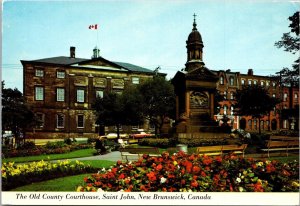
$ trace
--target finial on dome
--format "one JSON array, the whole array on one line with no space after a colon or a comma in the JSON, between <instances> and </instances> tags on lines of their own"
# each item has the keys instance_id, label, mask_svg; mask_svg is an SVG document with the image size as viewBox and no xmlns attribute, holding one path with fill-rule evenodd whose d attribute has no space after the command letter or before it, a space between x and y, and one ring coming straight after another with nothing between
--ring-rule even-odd
<instances>
[{"instance_id":1,"label":"finial on dome","mask_svg":"<svg viewBox=\"0 0 300 206\"><path fill-rule=\"evenodd\" d=\"M193 17L194 16L193 30L193 31L197 30L196 25L197 27L196 20L196 16L198 16L194 13Z\"/></svg>"}]
</instances>

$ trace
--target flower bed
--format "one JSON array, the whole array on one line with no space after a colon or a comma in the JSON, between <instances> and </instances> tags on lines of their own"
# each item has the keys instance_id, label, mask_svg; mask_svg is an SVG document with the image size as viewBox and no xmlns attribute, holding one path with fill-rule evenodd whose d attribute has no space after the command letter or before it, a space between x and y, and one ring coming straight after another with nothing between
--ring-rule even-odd
<instances>
[{"instance_id":1,"label":"flower bed","mask_svg":"<svg viewBox=\"0 0 300 206\"><path fill-rule=\"evenodd\" d=\"M42 181L56 178L65 176L78 174L91 172L95 172L95 169L89 166L85 166L82 162L77 161L73 163L68 160L64 161L59 161L59 160L55 163L47 162L49 161L43 161L28 163L30 164L15 164L12 162L2 164L1 174L2 174L2 190L8 190L16 187L34 182Z\"/></svg>"},{"instance_id":2,"label":"flower bed","mask_svg":"<svg viewBox=\"0 0 300 206\"><path fill-rule=\"evenodd\" d=\"M299 191L299 165L297 161L285 164L275 161L259 161L251 159L245 159L230 155L223 157L217 157L213 158L208 156L192 155L188 155L182 152L172 155L163 152L162 157L151 157L145 155L137 161L132 163L123 163L119 160L116 165L108 170L104 169L89 177L84 178L85 185L77 187L77 191L153 191L184 192L188 191L193 192L261 192Z\"/></svg>"},{"instance_id":3,"label":"flower bed","mask_svg":"<svg viewBox=\"0 0 300 206\"><path fill-rule=\"evenodd\" d=\"M67 145L63 144L65 145L61 147L57 147L37 146L33 147L35 148L25 149L18 149L8 150L4 150L3 153L6 158L14 157L31 156L46 154L61 154L70 152L75 150L91 148L94 146L90 144L77 144Z\"/></svg>"}]
</instances>

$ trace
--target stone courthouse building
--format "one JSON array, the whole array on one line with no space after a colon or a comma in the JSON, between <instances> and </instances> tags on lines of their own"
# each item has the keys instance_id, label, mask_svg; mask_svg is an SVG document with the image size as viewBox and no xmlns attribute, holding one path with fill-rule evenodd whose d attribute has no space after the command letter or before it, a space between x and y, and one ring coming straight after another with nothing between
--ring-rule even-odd
<instances>
[{"instance_id":1,"label":"stone courthouse building","mask_svg":"<svg viewBox=\"0 0 300 206\"><path fill-rule=\"evenodd\" d=\"M152 78L155 73L148 69L128 63L110 61L100 56L100 50L96 48L93 51L93 55L91 59L85 59L76 57L75 52L75 47L70 47L70 56L62 56L29 61L21 60L23 66L24 74L23 80L24 96L27 102L42 123L31 131L26 131L27 138L49 138L86 137L94 137L98 135L99 131L99 126L95 124L95 117L92 106L97 96L103 97L104 93L109 91L122 92L129 84L139 84L149 78ZM133 129L138 129L138 126L133 126Z\"/></svg>"}]
</instances>

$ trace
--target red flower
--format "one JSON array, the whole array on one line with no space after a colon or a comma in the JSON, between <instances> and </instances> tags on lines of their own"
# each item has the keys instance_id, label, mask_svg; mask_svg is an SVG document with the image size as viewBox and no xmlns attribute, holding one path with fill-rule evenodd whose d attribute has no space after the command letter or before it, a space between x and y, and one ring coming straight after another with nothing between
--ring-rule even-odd
<instances>
[{"instance_id":1,"label":"red flower","mask_svg":"<svg viewBox=\"0 0 300 206\"><path fill-rule=\"evenodd\" d=\"M160 170L164 167L160 164L156 166L156 170L160 171Z\"/></svg>"},{"instance_id":2,"label":"red flower","mask_svg":"<svg viewBox=\"0 0 300 206\"><path fill-rule=\"evenodd\" d=\"M117 168L113 168L111 169L114 174L118 173L117 172Z\"/></svg>"},{"instance_id":3,"label":"red flower","mask_svg":"<svg viewBox=\"0 0 300 206\"><path fill-rule=\"evenodd\" d=\"M125 174L123 173L120 175L119 175L118 179L124 179L125 178Z\"/></svg>"},{"instance_id":4,"label":"red flower","mask_svg":"<svg viewBox=\"0 0 300 206\"><path fill-rule=\"evenodd\" d=\"M194 181L195 180L199 177L195 175L193 177Z\"/></svg>"},{"instance_id":5,"label":"red flower","mask_svg":"<svg viewBox=\"0 0 300 206\"><path fill-rule=\"evenodd\" d=\"M207 176L205 172L203 171L202 170L201 175L202 177L206 177Z\"/></svg>"},{"instance_id":6,"label":"red flower","mask_svg":"<svg viewBox=\"0 0 300 206\"><path fill-rule=\"evenodd\" d=\"M192 180L191 185L191 187L197 187L198 186L198 182L196 180Z\"/></svg>"},{"instance_id":7,"label":"red flower","mask_svg":"<svg viewBox=\"0 0 300 206\"><path fill-rule=\"evenodd\" d=\"M194 174L195 173L196 174L200 172L201 168L200 170L200 167L196 166L193 166L192 170Z\"/></svg>"},{"instance_id":8,"label":"red flower","mask_svg":"<svg viewBox=\"0 0 300 206\"><path fill-rule=\"evenodd\" d=\"M291 175L287 170L283 169L282 173L286 176L290 176Z\"/></svg>"},{"instance_id":9,"label":"red flower","mask_svg":"<svg viewBox=\"0 0 300 206\"><path fill-rule=\"evenodd\" d=\"M262 186L260 182L256 182L258 183L254 184L254 191L257 192L263 192L264 191Z\"/></svg>"},{"instance_id":10,"label":"red flower","mask_svg":"<svg viewBox=\"0 0 300 206\"><path fill-rule=\"evenodd\" d=\"M157 179L154 172L151 172L147 174L149 180L151 181L155 181Z\"/></svg>"},{"instance_id":11,"label":"red flower","mask_svg":"<svg viewBox=\"0 0 300 206\"><path fill-rule=\"evenodd\" d=\"M255 169L257 168L257 165L256 164L252 164L252 168Z\"/></svg>"},{"instance_id":12,"label":"red flower","mask_svg":"<svg viewBox=\"0 0 300 206\"><path fill-rule=\"evenodd\" d=\"M88 177L84 177L84 182L87 182L88 181Z\"/></svg>"},{"instance_id":13,"label":"red flower","mask_svg":"<svg viewBox=\"0 0 300 206\"><path fill-rule=\"evenodd\" d=\"M189 174L190 173L193 165L191 162L187 161L186 162L186 170Z\"/></svg>"},{"instance_id":14,"label":"red flower","mask_svg":"<svg viewBox=\"0 0 300 206\"><path fill-rule=\"evenodd\" d=\"M183 185L187 184L186 183L186 182L183 178L181 181L182 186Z\"/></svg>"},{"instance_id":15,"label":"red flower","mask_svg":"<svg viewBox=\"0 0 300 206\"><path fill-rule=\"evenodd\" d=\"M173 174L168 174L168 178L170 179L175 178L175 175Z\"/></svg>"},{"instance_id":16,"label":"red flower","mask_svg":"<svg viewBox=\"0 0 300 206\"><path fill-rule=\"evenodd\" d=\"M208 157L204 159L203 162L204 165L210 165L212 163L212 159L209 157Z\"/></svg>"},{"instance_id":17,"label":"red flower","mask_svg":"<svg viewBox=\"0 0 300 206\"><path fill-rule=\"evenodd\" d=\"M130 182L130 179L126 179L125 182L127 184L131 183Z\"/></svg>"},{"instance_id":18,"label":"red flower","mask_svg":"<svg viewBox=\"0 0 300 206\"><path fill-rule=\"evenodd\" d=\"M142 185L141 184L140 189L146 192L150 191L144 186L146 185Z\"/></svg>"},{"instance_id":19,"label":"red flower","mask_svg":"<svg viewBox=\"0 0 300 206\"><path fill-rule=\"evenodd\" d=\"M222 162L222 160L221 156L217 156L216 158L215 156L215 160L220 163Z\"/></svg>"}]
</instances>

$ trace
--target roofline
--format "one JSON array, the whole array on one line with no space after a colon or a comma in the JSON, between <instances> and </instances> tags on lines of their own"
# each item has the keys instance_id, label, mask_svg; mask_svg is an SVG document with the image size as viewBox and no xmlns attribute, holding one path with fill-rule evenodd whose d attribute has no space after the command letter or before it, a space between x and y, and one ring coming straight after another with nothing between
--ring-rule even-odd
<instances>
[{"instance_id":1,"label":"roofline","mask_svg":"<svg viewBox=\"0 0 300 206\"><path fill-rule=\"evenodd\" d=\"M224 70L210 70L213 72L218 72L216 73L223 72L229 74L237 74L238 73L240 75L247 76L251 76L262 77L275 78L271 76L256 75L254 74L255 75L250 75L243 73L238 72L234 72L230 71L231 72L227 72ZM270 75L272 75L271 73Z\"/></svg>"}]
</instances>

